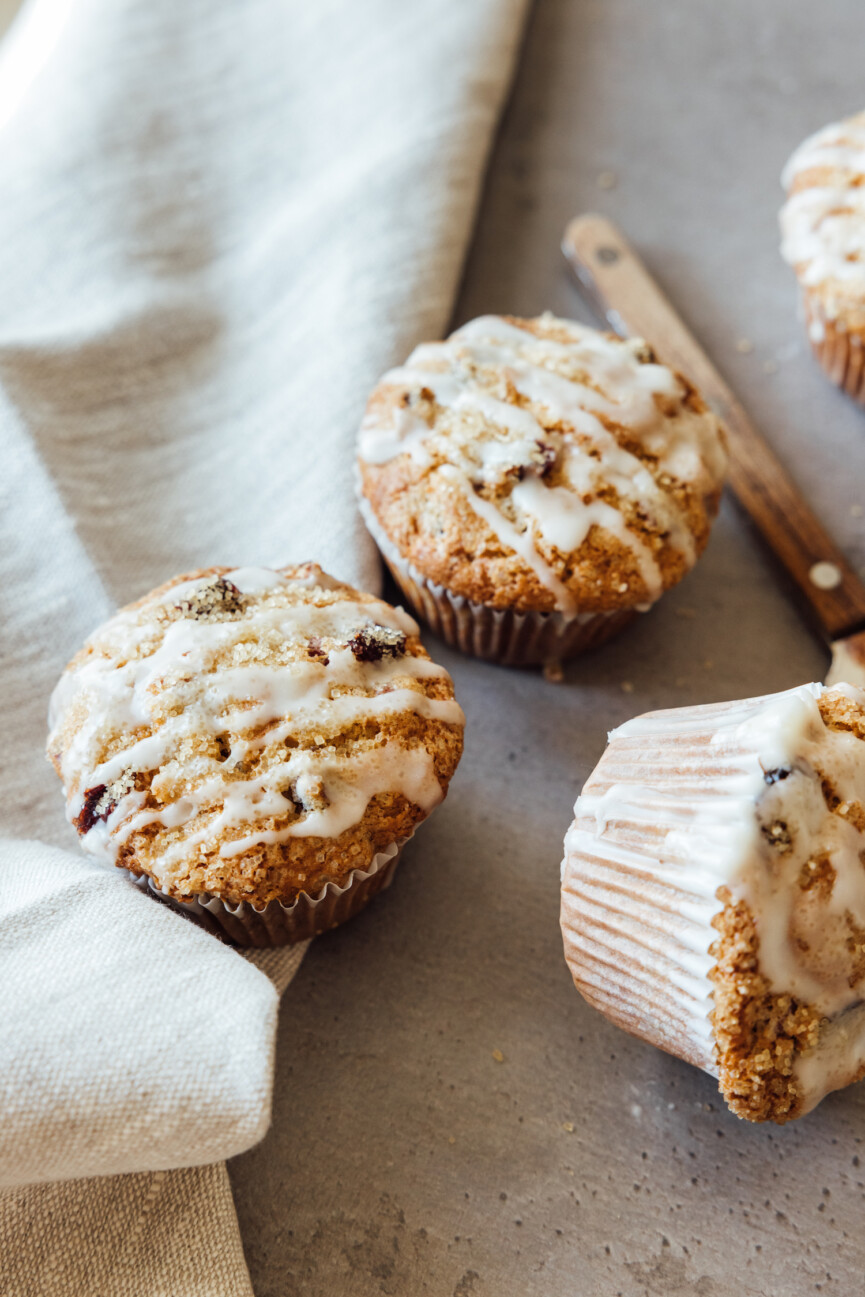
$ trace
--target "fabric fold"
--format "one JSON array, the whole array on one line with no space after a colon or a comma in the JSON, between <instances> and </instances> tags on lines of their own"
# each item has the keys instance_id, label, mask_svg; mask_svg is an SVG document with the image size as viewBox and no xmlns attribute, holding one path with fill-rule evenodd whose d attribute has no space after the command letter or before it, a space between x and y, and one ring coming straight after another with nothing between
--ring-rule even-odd
<instances>
[{"instance_id":1,"label":"fabric fold","mask_svg":"<svg viewBox=\"0 0 865 1297\"><path fill-rule=\"evenodd\" d=\"M164 1169L220 1160L249 1147L263 1135L269 1120L277 989L238 954L101 866L36 842L0 840L0 976L5 1006L0 1025L3 1121L0 1125L0 1184L64 1179L87 1174Z\"/></svg>"}]
</instances>

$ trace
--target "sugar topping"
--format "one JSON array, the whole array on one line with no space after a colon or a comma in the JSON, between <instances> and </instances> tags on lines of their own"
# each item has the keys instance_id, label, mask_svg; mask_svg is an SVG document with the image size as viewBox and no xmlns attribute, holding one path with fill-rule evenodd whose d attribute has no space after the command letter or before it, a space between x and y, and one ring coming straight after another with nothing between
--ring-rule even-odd
<instances>
[{"instance_id":1,"label":"sugar topping","mask_svg":"<svg viewBox=\"0 0 865 1297\"><path fill-rule=\"evenodd\" d=\"M801 283L809 287L828 286L821 307L828 318L834 318L841 308L840 292L846 297L861 293L865 300L865 114L860 114L846 121L830 125L811 136L793 153L782 174L782 182L790 195L780 214L783 256L796 270ZM804 177L815 170L824 173L811 184Z\"/></svg>"},{"instance_id":2,"label":"sugar topping","mask_svg":"<svg viewBox=\"0 0 865 1297\"><path fill-rule=\"evenodd\" d=\"M61 770L68 797L67 812L88 852L115 863L129 837L148 825L187 831L167 838L159 862L162 879L169 879L190 851L207 850L219 841L219 854L227 859L256 844L309 836L335 837L360 820L370 800L380 793L400 793L427 813L443 796L428 748L384 739L372 745L342 748L331 740L353 726L406 713L458 727L463 724L463 712L453 700L427 696L426 682L450 679L442 668L407 651L407 639L419 633L414 620L379 600L361 599L311 564L287 574L252 567L194 579L117 614L90 638L88 649L62 676L52 698L49 747L57 748L60 730L72 735L62 753ZM296 651L279 654L286 643Z\"/></svg>"},{"instance_id":3,"label":"sugar topping","mask_svg":"<svg viewBox=\"0 0 865 1297\"><path fill-rule=\"evenodd\" d=\"M804 1111L828 1092L830 1075L840 1075L839 1051L846 1040L846 1076L865 1060L865 1029L856 1016L865 993L865 745L852 724L828 725L821 707L865 709L865 691L844 684L831 689L816 684L742 702L653 713L632 720L611 734L611 748L576 805L574 823L566 840L565 874L569 858L607 860L613 868L639 870L644 890L657 883L676 889L680 918L688 923L691 956L678 959L690 976L691 1034L708 1042L710 1033L712 946L716 933L709 923L719 907L719 893L746 902L753 916L759 943L759 970L775 993L789 995L825 1020L817 1047L798 1055L793 1072L804 1094ZM663 777L639 772L658 768L646 754L646 743L663 753ZM669 960L671 947L661 940L653 957L649 941L644 959Z\"/></svg>"},{"instance_id":4,"label":"sugar topping","mask_svg":"<svg viewBox=\"0 0 865 1297\"><path fill-rule=\"evenodd\" d=\"M485 315L466 324L445 341L418 346L403 366L384 375L379 388L403 389L401 399L384 408L374 401L361 426L358 449L362 462L376 466L404 454L457 489L505 548L517 553L554 597L558 611L576 613L575 601L549 560L553 551L565 557L577 551L595 526L610 534L630 552L652 602L663 591L662 575L653 549L627 512L639 510L691 564L696 557L693 534L673 488L679 483L707 493L719 487L726 465L719 423L712 414L683 408L685 389L670 369L654 362L642 341L625 342L573 323L542 318L567 331L567 342L539 336L500 317ZM676 408L676 416L664 412L664 406Z\"/></svg>"}]
</instances>

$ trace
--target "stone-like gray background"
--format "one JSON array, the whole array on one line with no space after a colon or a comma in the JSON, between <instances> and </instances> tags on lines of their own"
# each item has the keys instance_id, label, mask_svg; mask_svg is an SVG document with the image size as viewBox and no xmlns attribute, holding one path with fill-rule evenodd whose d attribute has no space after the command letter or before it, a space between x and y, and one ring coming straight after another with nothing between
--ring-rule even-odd
<instances>
[{"instance_id":1,"label":"stone-like gray background","mask_svg":"<svg viewBox=\"0 0 865 1297\"><path fill-rule=\"evenodd\" d=\"M477 664L429 645L452 671L469 720L466 756L447 802L418 836L393 889L352 925L316 942L286 997L279 1040L274 1126L263 1144L230 1165L238 1209L257 1297L370 1297L375 1294L505 1297L670 1294L731 1297L747 1294L861 1293L864 1287L865 1089L855 1086L788 1129L750 1127L728 1114L708 1078L617 1031L580 1001L563 963L557 924L560 847L578 789L602 751L607 729L644 709L757 694L821 677L827 664L739 512L728 501L699 570L623 638L569 669L566 683ZM580 210L597 209L619 221L855 562L865 562L865 521L857 516L865 470L865 416L827 385L811 360L797 320L794 282L777 253L778 172L791 149L811 130L863 106L864 8L854 0L538 0L490 174L456 319L490 310L532 314L545 308L588 320L557 251L563 225ZM615 188L598 187L603 172L615 172Z\"/></svg>"}]
</instances>

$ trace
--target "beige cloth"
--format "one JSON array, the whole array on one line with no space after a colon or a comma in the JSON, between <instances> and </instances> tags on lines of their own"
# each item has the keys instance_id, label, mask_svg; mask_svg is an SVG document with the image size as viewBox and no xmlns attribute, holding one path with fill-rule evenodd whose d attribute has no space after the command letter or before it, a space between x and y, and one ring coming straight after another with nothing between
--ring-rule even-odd
<instances>
[{"instance_id":1,"label":"beige cloth","mask_svg":"<svg viewBox=\"0 0 865 1297\"><path fill-rule=\"evenodd\" d=\"M46 1293L62 1297L109 1297L146 1294L150 1297L211 1297L248 1297L252 1294L225 1164L66 1182L7 1191L0 1216L0 1268L4 1297L35 1297Z\"/></svg>"},{"instance_id":2,"label":"beige cloth","mask_svg":"<svg viewBox=\"0 0 865 1297\"><path fill-rule=\"evenodd\" d=\"M366 392L376 376L423 336L442 332L451 308L488 145L512 65L525 0L32 0L0 51L0 557L4 754L0 776L0 1103L0 1260L3 1294L249 1293L223 1159L258 1140L268 1125L277 991L290 979L302 952L273 953L254 965L79 854L42 748L48 694L66 657L110 609L179 571L210 563L276 563L313 557L340 576L372 587L378 579L375 557L352 503L352 440Z\"/></svg>"}]
</instances>

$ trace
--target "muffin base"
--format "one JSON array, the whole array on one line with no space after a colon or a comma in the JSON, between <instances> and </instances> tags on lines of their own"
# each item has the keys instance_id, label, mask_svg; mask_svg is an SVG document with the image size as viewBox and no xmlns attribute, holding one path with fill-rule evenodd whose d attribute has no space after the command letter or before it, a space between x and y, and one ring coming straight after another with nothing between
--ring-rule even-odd
<instances>
[{"instance_id":1,"label":"muffin base","mask_svg":"<svg viewBox=\"0 0 865 1297\"><path fill-rule=\"evenodd\" d=\"M426 578L402 556L384 532L366 499L360 496L360 507L363 518L388 568L410 607L448 644L471 656L509 666L527 667L568 660L608 640L633 620L639 610L631 608L605 613L586 613L567 616L560 612L519 612L508 609L498 609L469 600Z\"/></svg>"},{"instance_id":2,"label":"muffin base","mask_svg":"<svg viewBox=\"0 0 865 1297\"><path fill-rule=\"evenodd\" d=\"M826 316L818 299L806 290L803 294L803 303L808 335L813 353L829 379L861 405L865 405L865 341L857 332L850 332L838 326L838 322Z\"/></svg>"},{"instance_id":3,"label":"muffin base","mask_svg":"<svg viewBox=\"0 0 865 1297\"><path fill-rule=\"evenodd\" d=\"M344 886L329 882L315 898L303 892L289 907L273 900L259 910L247 901L233 906L213 894L203 893L187 901L180 901L163 893L151 877L136 877L136 883L147 888L150 894L229 943L242 947L266 948L298 944L344 923L361 911L375 895L387 888L391 883L406 840L390 846L375 856L368 871L353 870Z\"/></svg>"}]
</instances>

